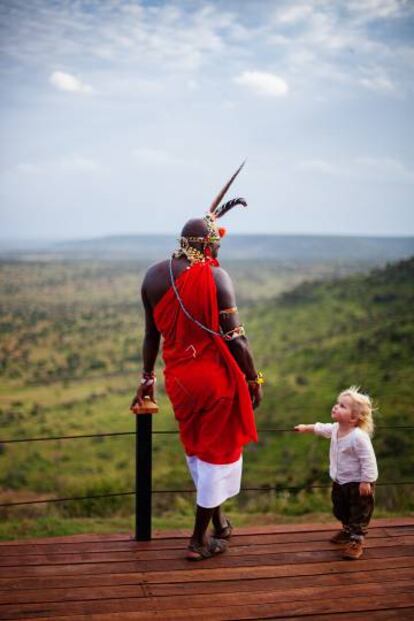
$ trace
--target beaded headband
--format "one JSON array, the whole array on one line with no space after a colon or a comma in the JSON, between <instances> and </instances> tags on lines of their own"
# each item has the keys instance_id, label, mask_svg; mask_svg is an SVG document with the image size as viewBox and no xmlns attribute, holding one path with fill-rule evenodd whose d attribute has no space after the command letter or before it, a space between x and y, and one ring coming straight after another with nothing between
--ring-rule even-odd
<instances>
[{"instance_id":1,"label":"beaded headband","mask_svg":"<svg viewBox=\"0 0 414 621\"><path fill-rule=\"evenodd\" d=\"M217 243L226 233L226 228L217 226L217 219L219 219L237 205L247 206L245 199L239 197L219 205L224 196L243 167L245 163L244 161L221 190L213 201L208 212L203 219L207 226L207 234L204 236L190 236L186 237L182 236L180 239L180 249L177 251L176 256L183 254L187 255L190 249L192 255L195 248L189 248L191 243L201 243L207 246L213 243ZM204 251L196 251L198 256L191 259L202 260L204 257Z\"/></svg>"}]
</instances>

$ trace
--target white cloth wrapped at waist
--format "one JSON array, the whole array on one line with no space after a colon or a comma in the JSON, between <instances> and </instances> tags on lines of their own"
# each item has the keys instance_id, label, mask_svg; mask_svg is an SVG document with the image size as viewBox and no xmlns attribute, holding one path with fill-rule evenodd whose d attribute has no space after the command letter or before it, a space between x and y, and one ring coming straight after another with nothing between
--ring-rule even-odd
<instances>
[{"instance_id":1,"label":"white cloth wrapped at waist","mask_svg":"<svg viewBox=\"0 0 414 621\"><path fill-rule=\"evenodd\" d=\"M204 508L213 508L220 505L229 498L236 495L240 492L242 471L242 456L235 462L228 464L212 464L201 460L195 456L186 456L188 467L197 491L197 505Z\"/></svg>"}]
</instances>

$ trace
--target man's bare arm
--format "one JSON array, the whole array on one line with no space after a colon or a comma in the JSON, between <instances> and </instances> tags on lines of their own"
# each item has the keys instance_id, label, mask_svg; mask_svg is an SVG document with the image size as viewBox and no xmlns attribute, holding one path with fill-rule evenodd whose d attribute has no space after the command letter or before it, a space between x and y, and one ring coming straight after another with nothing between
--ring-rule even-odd
<instances>
[{"instance_id":1,"label":"man's bare arm","mask_svg":"<svg viewBox=\"0 0 414 621\"><path fill-rule=\"evenodd\" d=\"M234 288L231 280L228 274L221 268L214 269L214 275L217 291L217 298L219 310L219 316L220 326L224 334L236 334L241 325L239 314L237 310ZM226 341L227 346L247 380L254 409L260 404L262 397L262 389L260 384L254 383L257 375L252 355L247 337L244 335Z\"/></svg>"},{"instance_id":2,"label":"man's bare arm","mask_svg":"<svg viewBox=\"0 0 414 621\"><path fill-rule=\"evenodd\" d=\"M160 345L160 334L155 324L153 316L153 311L149 301L143 284L141 293L145 314L145 333L143 341L142 358L143 356L143 372L149 375L153 372ZM131 404L131 409L142 404L144 397L148 396L154 401L154 382L146 383L142 383L138 385L137 392Z\"/></svg>"},{"instance_id":3,"label":"man's bare arm","mask_svg":"<svg viewBox=\"0 0 414 621\"><path fill-rule=\"evenodd\" d=\"M143 343L143 363L144 371L148 373L153 371L158 353L159 352L160 340L161 335L156 326L153 316L153 311L146 294L144 288L141 293L145 312L145 333Z\"/></svg>"}]
</instances>

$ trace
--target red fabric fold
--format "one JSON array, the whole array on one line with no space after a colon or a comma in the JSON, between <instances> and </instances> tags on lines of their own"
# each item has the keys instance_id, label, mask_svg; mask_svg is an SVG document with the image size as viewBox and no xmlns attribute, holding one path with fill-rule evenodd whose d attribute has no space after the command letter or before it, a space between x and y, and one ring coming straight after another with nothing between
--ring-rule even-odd
<instances>
[{"instance_id":1,"label":"red fabric fold","mask_svg":"<svg viewBox=\"0 0 414 621\"><path fill-rule=\"evenodd\" d=\"M187 456L195 456L209 463L220 464L231 463L239 459L243 445L251 441L258 441L250 395L245 378L222 337L213 335L198 326L184 314L171 287L154 308L154 320L163 338L163 357L165 364L165 387L172 404L176 419L179 423L180 434ZM204 263L197 263L180 274L176 281L176 286L185 308L196 319L218 333L219 326L216 288L212 271L214 261Z\"/></svg>"}]
</instances>

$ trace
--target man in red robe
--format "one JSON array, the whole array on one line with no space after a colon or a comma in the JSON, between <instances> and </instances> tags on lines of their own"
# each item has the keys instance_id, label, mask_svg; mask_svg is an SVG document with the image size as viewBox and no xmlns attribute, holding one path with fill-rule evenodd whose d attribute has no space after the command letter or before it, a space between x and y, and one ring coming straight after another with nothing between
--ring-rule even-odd
<instances>
[{"instance_id":1,"label":"man in red robe","mask_svg":"<svg viewBox=\"0 0 414 621\"><path fill-rule=\"evenodd\" d=\"M212 210L205 218L190 220L183 228L180 248L170 260L159 262L148 269L142 285L142 298L145 310L146 326L143 348L144 371L142 379L131 407L132 411L141 405L145 396L153 398L155 381L154 368L162 335L165 384L176 417L190 472L197 490L197 505L194 528L187 553L188 560L200 560L225 551L232 529L221 508L223 502L240 491L243 446L251 441L257 441L253 410L259 405L262 397L262 377L256 371L244 330L239 321L233 287L230 277L219 265L217 258L223 230L217 228L216 219L236 204L246 204L242 199L237 199ZM207 529L211 520L214 530L212 538L207 536Z\"/></svg>"}]
</instances>

